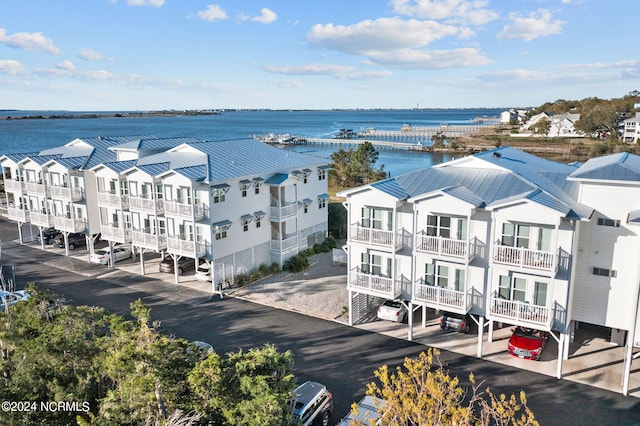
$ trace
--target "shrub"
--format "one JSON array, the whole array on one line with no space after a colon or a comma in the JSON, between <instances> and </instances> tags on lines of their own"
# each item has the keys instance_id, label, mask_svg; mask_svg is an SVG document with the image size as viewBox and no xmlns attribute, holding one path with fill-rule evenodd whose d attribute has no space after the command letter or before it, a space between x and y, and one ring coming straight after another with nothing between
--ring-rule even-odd
<instances>
[{"instance_id":1,"label":"shrub","mask_svg":"<svg viewBox=\"0 0 640 426\"><path fill-rule=\"evenodd\" d=\"M261 265L260 263L258 270L261 276L264 277L270 274L271 272L271 271L268 265L267 265L263 263Z\"/></svg>"},{"instance_id":2,"label":"shrub","mask_svg":"<svg viewBox=\"0 0 640 426\"><path fill-rule=\"evenodd\" d=\"M271 272L272 273L274 274L280 272L280 266L277 262L273 262L270 266L269 268Z\"/></svg>"}]
</instances>

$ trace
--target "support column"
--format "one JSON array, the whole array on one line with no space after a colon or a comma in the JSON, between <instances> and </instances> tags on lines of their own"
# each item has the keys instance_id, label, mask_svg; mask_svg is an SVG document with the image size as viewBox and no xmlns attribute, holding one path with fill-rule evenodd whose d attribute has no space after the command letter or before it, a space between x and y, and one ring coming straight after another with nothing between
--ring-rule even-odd
<instances>
[{"instance_id":1,"label":"support column","mask_svg":"<svg viewBox=\"0 0 640 426\"><path fill-rule=\"evenodd\" d=\"M408 307L408 341L412 341L413 335L413 317L414 315L413 306L412 302L409 302Z\"/></svg>"},{"instance_id":2,"label":"support column","mask_svg":"<svg viewBox=\"0 0 640 426\"><path fill-rule=\"evenodd\" d=\"M563 357L565 341L566 341L565 334L561 333L559 334L558 345L558 354L557 365L556 378L561 380L562 376L562 369Z\"/></svg>"},{"instance_id":3,"label":"support column","mask_svg":"<svg viewBox=\"0 0 640 426\"><path fill-rule=\"evenodd\" d=\"M477 352L477 356L478 358L482 358L483 352L483 342L484 320L484 316L480 316L478 322L477 321L478 329L478 333Z\"/></svg>"},{"instance_id":4,"label":"support column","mask_svg":"<svg viewBox=\"0 0 640 426\"><path fill-rule=\"evenodd\" d=\"M494 322L493 320L489 320L488 338L488 342L491 343L493 342L493 328Z\"/></svg>"},{"instance_id":5,"label":"support column","mask_svg":"<svg viewBox=\"0 0 640 426\"><path fill-rule=\"evenodd\" d=\"M353 291L349 290L348 292L349 298L348 302L349 314L348 322L349 326L353 326Z\"/></svg>"}]
</instances>

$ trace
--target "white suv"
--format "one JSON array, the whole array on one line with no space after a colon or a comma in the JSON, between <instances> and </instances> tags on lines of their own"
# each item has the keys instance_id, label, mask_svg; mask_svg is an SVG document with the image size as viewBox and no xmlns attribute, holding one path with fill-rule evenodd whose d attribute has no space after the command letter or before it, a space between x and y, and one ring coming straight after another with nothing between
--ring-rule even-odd
<instances>
[{"instance_id":1,"label":"white suv","mask_svg":"<svg viewBox=\"0 0 640 426\"><path fill-rule=\"evenodd\" d=\"M318 425L327 426L329 422L330 415L333 409L333 402L332 395L325 386L316 382L308 381L294 389L294 399L292 403L293 414L291 424L293 426L314 426Z\"/></svg>"}]
</instances>

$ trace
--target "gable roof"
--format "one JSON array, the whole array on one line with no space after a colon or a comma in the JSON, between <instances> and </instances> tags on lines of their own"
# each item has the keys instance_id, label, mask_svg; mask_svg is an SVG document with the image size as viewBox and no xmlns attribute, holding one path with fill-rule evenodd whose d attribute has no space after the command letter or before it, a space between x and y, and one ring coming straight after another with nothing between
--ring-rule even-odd
<instances>
[{"instance_id":1,"label":"gable roof","mask_svg":"<svg viewBox=\"0 0 640 426\"><path fill-rule=\"evenodd\" d=\"M640 156L635 155L624 152L590 159L570 175L569 179L582 180L595 180L618 181L634 181L640 183Z\"/></svg>"}]
</instances>

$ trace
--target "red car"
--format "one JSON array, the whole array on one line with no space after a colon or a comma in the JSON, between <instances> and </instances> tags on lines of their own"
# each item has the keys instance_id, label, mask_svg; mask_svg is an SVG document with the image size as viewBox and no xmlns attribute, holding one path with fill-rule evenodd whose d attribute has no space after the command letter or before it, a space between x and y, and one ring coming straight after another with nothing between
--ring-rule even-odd
<instances>
[{"instance_id":1,"label":"red car","mask_svg":"<svg viewBox=\"0 0 640 426\"><path fill-rule=\"evenodd\" d=\"M523 327L516 327L513 331L513 333L508 342L508 350L511 355L521 358L531 360L539 360L541 354L548 340L549 336L547 332Z\"/></svg>"}]
</instances>

